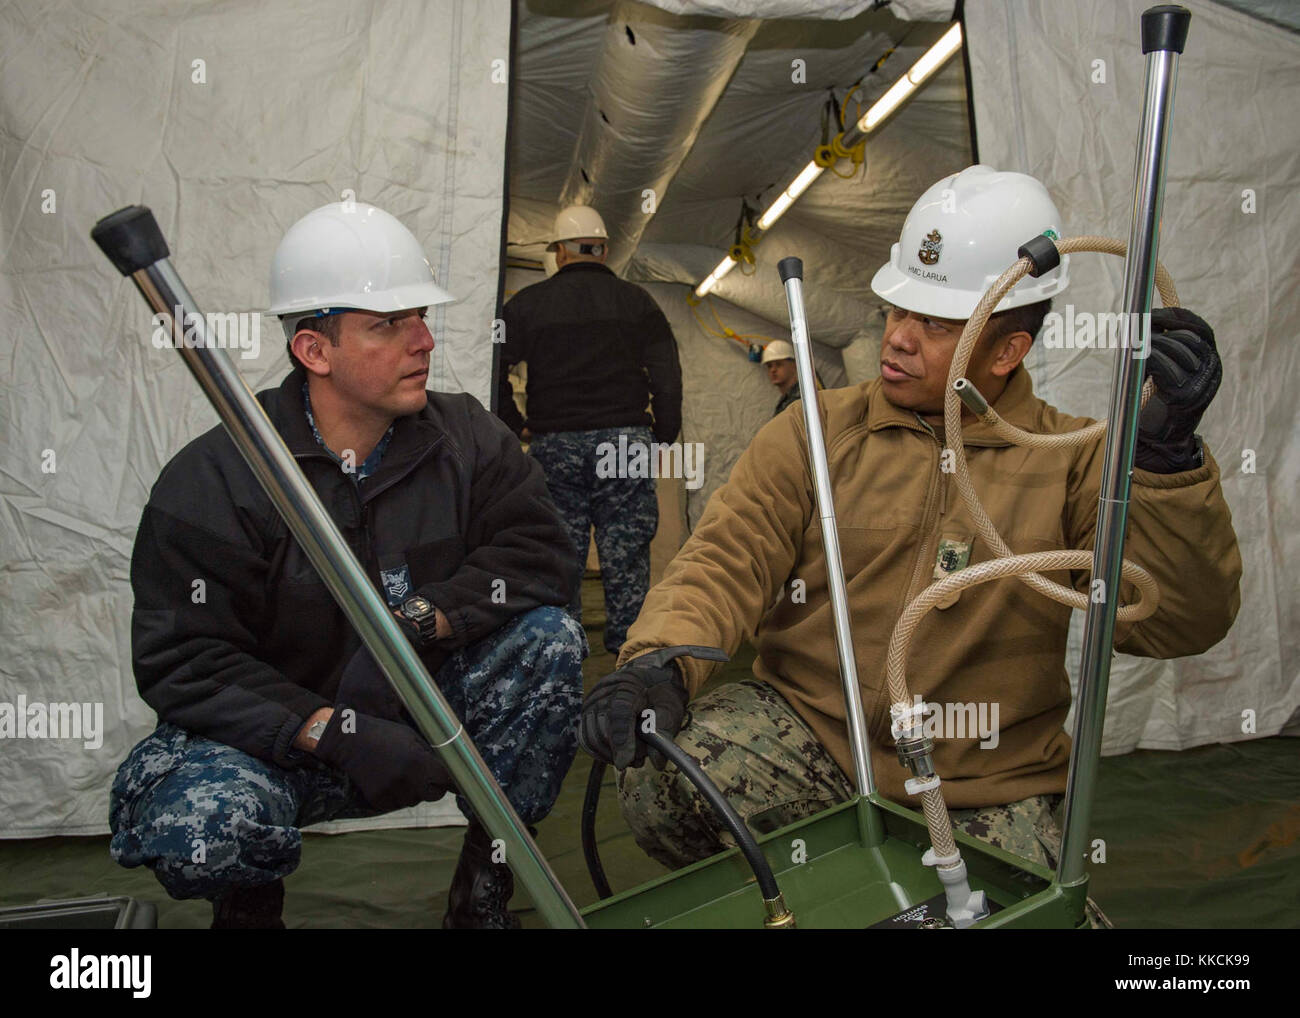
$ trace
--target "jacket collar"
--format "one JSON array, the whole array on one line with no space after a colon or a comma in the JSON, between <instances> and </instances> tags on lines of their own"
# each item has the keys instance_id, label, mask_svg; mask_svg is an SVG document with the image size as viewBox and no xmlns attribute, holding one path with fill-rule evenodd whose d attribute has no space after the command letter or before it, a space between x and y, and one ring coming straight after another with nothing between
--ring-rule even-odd
<instances>
[{"instance_id":1,"label":"jacket collar","mask_svg":"<svg viewBox=\"0 0 1300 1018\"><path fill-rule=\"evenodd\" d=\"M1020 428L1032 431L1037 429L1037 410L1042 402L1033 394L1032 381L1022 364L1016 368L1003 391L992 406L1003 419ZM891 427L901 427L923 432L928 428L917 413L894 405L885 396L882 385L878 380L869 391L867 424L869 432ZM1003 447L1012 444L994 433L990 427L981 421L968 419L963 425L963 444L971 446ZM932 430L942 433L942 425Z\"/></svg>"},{"instance_id":2,"label":"jacket collar","mask_svg":"<svg viewBox=\"0 0 1300 1018\"><path fill-rule=\"evenodd\" d=\"M274 401L268 401L268 413L292 455L296 457L308 454L326 455L315 440L306 417L305 407L301 391L306 378L306 371L295 364L293 368L274 393Z\"/></svg>"},{"instance_id":3,"label":"jacket collar","mask_svg":"<svg viewBox=\"0 0 1300 1018\"><path fill-rule=\"evenodd\" d=\"M598 271L613 274L612 270L607 265L596 262L573 262L561 267L555 275L558 275L570 272L591 271Z\"/></svg>"},{"instance_id":4,"label":"jacket collar","mask_svg":"<svg viewBox=\"0 0 1300 1018\"><path fill-rule=\"evenodd\" d=\"M364 496L368 499L404 476L424 459L444 436L426 405L424 411L395 419L392 438L378 469L366 481ZM266 401L268 413L293 457L314 456L328 457L328 453L316 442L306 418L305 406L301 391L306 378L305 370L296 365L277 389L266 393L273 398Z\"/></svg>"}]
</instances>

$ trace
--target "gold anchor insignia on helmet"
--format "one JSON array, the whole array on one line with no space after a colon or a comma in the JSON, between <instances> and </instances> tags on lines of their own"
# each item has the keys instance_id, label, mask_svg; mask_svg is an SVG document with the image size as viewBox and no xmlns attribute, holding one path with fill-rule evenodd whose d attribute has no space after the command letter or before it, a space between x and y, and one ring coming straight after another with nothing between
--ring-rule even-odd
<instances>
[{"instance_id":1,"label":"gold anchor insignia on helmet","mask_svg":"<svg viewBox=\"0 0 1300 1018\"><path fill-rule=\"evenodd\" d=\"M935 265L939 259L942 247L942 236L936 228L930 232L924 239L918 255L919 260L926 265Z\"/></svg>"}]
</instances>

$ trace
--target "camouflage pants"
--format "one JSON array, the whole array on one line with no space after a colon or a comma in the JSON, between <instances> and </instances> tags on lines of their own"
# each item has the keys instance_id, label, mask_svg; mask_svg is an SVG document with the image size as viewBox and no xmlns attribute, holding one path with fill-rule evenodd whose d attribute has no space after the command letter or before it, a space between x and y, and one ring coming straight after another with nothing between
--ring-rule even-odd
<instances>
[{"instance_id":1,"label":"camouflage pants","mask_svg":"<svg viewBox=\"0 0 1300 1018\"><path fill-rule=\"evenodd\" d=\"M814 815L853 796L852 783L793 708L769 684L749 680L720 687L692 702L688 720L675 741L697 761L755 834L764 834ZM621 771L617 780L622 812L642 850L672 870L733 847L736 842L715 818L712 809L691 783L670 764L662 773L648 766ZM1063 797L1039 795L1006 805L949 811L955 827L976 838L1047 867L1056 867L1062 835L1055 814ZM1094 928L1108 923L1089 901L1089 918Z\"/></svg>"},{"instance_id":2,"label":"camouflage pants","mask_svg":"<svg viewBox=\"0 0 1300 1018\"><path fill-rule=\"evenodd\" d=\"M325 820L373 815L344 775L312 759L300 769L286 770L226 745L163 723L132 750L118 771L110 796L111 857L124 867L149 866L172 898L213 898L232 886L260 886L292 873L301 861L301 827ZM434 678L524 823L534 823L549 813L576 752L582 688L581 663L587 652L585 633L563 609L543 606L520 615L490 635L455 652ZM469 815L468 802L458 797L458 805Z\"/></svg>"},{"instance_id":3,"label":"camouflage pants","mask_svg":"<svg viewBox=\"0 0 1300 1018\"><path fill-rule=\"evenodd\" d=\"M595 430L541 434L532 439L529 451L544 469L548 490L566 526L578 556L575 568L578 578L574 602L569 607L575 619L581 621L580 582L587 559L591 528L594 524L606 610L604 644L611 653L618 653L650 587L650 543L659 525L655 480L649 476L651 433L648 427L624 427ZM634 450L639 446L646 450L645 459L638 461ZM625 453L620 464L620 436Z\"/></svg>"}]
</instances>

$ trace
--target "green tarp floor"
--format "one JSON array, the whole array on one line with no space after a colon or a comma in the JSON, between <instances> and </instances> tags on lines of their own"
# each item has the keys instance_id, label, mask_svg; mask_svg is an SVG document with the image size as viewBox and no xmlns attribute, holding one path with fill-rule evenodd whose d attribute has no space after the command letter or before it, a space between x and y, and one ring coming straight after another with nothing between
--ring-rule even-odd
<instances>
[{"instance_id":1,"label":"green tarp floor","mask_svg":"<svg viewBox=\"0 0 1300 1018\"><path fill-rule=\"evenodd\" d=\"M1300 919L1300 740L1277 737L1179 752L1142 751L1102 760L1092 836L1104 842L1105 862L1090 864L1093 896L1118 928L1296 928ZM285 922L291 928L427 928L439 926L463 834L463 827L304 836L302 864L286 881ZM170 900L147 869L124 870L109 860L107 836L0 841L0 907L107 892L155 902L162 928L202 928L212 921L208 902ZM580 752L551 815L540 824L538 843L567 891L580 907L596 900L581 852L579 824L590 759ZM619 815L611 771L607 775L597 825L602 862L613 890L620 891L666 872L637 848ZM584 581L585 621L593 653L584 666L586 688L613 669L613 658L603 650L603 605L598 580ZM754 651L747 645L714 682L747 678ZM521 889L513 900L527 927L545 926Z\"/></svg>"}]
</instances>

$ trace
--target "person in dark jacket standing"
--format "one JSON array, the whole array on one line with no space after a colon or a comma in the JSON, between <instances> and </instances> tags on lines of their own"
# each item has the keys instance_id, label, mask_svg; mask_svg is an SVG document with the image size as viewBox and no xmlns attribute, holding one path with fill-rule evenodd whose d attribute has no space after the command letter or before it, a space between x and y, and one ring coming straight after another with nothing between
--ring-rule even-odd
<instances>
[{"instance_id":1,"label":"person in dark jacket standing","mask_svg":"<svg viewBox=\"0 0 1300 1018\"><path fill-rule=\"evenodd\" d=\"M497 413L515 433L530 444L530 453L545 469L548 488L567 526L577 556L572 569L579 588L593 524L606 605L605 646L617 654L650 586L650 543L659 525L655 485L661 448L675 441L681 426L681 374L676 343L665 316L645 289L619 279L606 265L609 237L600 215L588 206L572 206L559 212L550 249L559 269L552 278L522 290L504 308L505 339L501 354ZM509 367L521 362L527 362L526 421L515 406L508 376ZM569 606L574 618L581 619L580 589Z\"/></svg>"},{"instance_id":2,"label":"person in dark jacket standing","mask_svg":"<svg viewBox=\"0 0 1300 1018\"><path fill-rule=\"evenodd\" d=\"M391 608L525 824L547 815L575 754L585 635L563 608L572 597L572 549L539 470L501 423L469 395L425 391L432 337L422 318L429 306L453 299L438 287L416 239L392 215L355 201L323 206L293 225L279 246L272 266L272 311L284 322L294 369L280 386L257 397L369 576ZM440 798L453 784L224 430L217 427L190 443L164 468L144 509L132 557L134 671L141 696L159 715L159 728L134 748L119 770L111 797L112 857L124 866L148 865L172 897L212 899L215 927L282 928L283 878L299 865L302 826L328 819L372 815ZM448 898L444 926L513 927L511 871L492 859L490 836L461 800L471 824Z\"/></svg>"}]
</instances>

